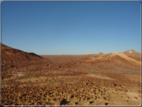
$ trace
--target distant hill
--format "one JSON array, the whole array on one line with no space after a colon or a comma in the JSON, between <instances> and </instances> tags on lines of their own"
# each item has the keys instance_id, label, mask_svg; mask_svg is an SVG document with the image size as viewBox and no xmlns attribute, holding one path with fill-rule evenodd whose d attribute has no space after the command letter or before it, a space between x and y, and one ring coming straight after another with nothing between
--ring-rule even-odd
<instances>
[{"instance_id":1,"label":"distant hill","mask_svg":"<svg viewBox=\"0 0 142 107\"><path fill-rule=\"evenodd\" d=\"M101 55L105 53L100 52L96 54L98 54Z\"/></svg>"},{"instance_id":2,"label":"distant hill","mask_svg":"<svg viewBox=\"0 0 142 107\"><path fill-rule=\"evenodd\" d=\"M86 53L85 55L90 55L90 53Z\"/></svg>"},{"instance_id":3,"label":"distant hill","mask_svg":"<svg viewBox=\"0 0 142 107\"><path fill-rule=\"evenodd\" d=\"M121 64L131 66L140 66L140 61L139 61L128 56L122 53L119 53L115 52L113 53L103 54L91 59L87 60L86 62L100 63L104 63L102 62L107 63L112 63L112 65L115 64L120 65Z\"/></svg>"},{"instance_id":4,"label":"distant hill","mask_svg":"<svg viewBox=\"0 0 142 107\"><path fill-rule=\"evenodd\" d=\"M125 51L122 53L138 61L140 61L140 55L142 54L133 50L129 50Z\"/></svg>"},{"instance_id":5,"label":"distant hill","mask_svg":"<svg viewBox=\"0 0 142 107\"><path fill-rule=\"evenodd\" d=\"M46 63L51 62L47 57L46 59L34 53L30 52L31 53L26 52L16 49L13 48L5 45L3 44L1 44L2 56L2 69L3 71L10 68L16 68L14 67L18 68L22 67L26 67L30 65L37 64L37 65L41 64L45 64Z\"/></svg>"},{"instance_id":6,"label":"distant hill","mask_svg":"<svg viewBox=\"0 0 142 107\"><path fill-rule=\"evenodd\" d=\"M16 49L10 47L3 44L1 44L2 52L2 61L20 61L20 60L24 61L28 60L26 61L31 60L35 60L44 59L42 57L36 54L31 52L31 53L26 52Z\"/></svg>"}]
</instances>

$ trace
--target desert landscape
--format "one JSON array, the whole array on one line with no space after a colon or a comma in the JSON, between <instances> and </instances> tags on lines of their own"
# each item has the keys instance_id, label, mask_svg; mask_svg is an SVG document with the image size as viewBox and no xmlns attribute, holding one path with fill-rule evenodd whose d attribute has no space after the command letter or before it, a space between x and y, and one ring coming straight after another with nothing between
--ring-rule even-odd
<instances>
[{"instance_id":1,"label":"desert landscape","mask_svg":"<svg viewBox=\"0 0 142 107\"><path fill-rule=\"evenodd\" d=\"M109 53L104 55L103 51L96 54L90 54L86 52L88 54L82 55L38 55L34 53L30 53L1 44L2 56L2 62L1 66L2 70L2 81L1 79L2 87L2 105L140 105L141 101L141 86L140 78L141 56L140 58L141 53L137 52L134 50L127 50L121 53L117 52Z\"/></svg>"}]
</instances>

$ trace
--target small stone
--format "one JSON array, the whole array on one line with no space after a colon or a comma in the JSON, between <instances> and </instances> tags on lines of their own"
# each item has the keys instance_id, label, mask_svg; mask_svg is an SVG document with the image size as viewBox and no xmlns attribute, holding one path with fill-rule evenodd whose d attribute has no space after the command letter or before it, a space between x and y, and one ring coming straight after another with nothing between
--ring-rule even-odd
<instances>
[{"instance_id":1,"label":"small stone","mask_svg":"<svg viewBox=\"0 0 142 107\"><path fill-rule=\"evenodd\" d=\"M133 98L137 99L139 98L135 97Z\"/></svg>"},{"instance_id":2,"label":"small stone","mask_svg":"<svg viewBox=\"0 0 142 107\"><path fill-rule=\"evenodd\" d=\"M90 101L87 101L87 104L90 104Z\"/></svg>"}]
</instances>

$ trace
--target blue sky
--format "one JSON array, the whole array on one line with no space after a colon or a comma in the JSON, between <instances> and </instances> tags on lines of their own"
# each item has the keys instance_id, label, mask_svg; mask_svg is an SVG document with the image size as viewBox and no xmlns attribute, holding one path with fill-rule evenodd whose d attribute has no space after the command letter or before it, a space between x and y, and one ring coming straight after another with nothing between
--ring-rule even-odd
<instances>
[{"instance_id":1,"label":"blue sky","mask_svg":"<svg viewBox=\"0 0 142 107\"><path fill-rule=\"evenodd\" d=\"M40 55L53 55L66 54L70 55L77 54L84 54L88 53L93 54L100 52L106 53L115 52L122 52L131 49L140 52L141 43L140 40L140 2L2 2L2 43L11 47L22 50L28 52L33 52Z\"/></svg>"}]
</instances>

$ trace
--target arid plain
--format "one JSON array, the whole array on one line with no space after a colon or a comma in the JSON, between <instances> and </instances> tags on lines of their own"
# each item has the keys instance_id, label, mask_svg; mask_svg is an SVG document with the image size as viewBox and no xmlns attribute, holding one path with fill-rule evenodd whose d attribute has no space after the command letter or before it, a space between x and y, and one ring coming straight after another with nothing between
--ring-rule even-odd
<instances>
[{"instance_id":1,"label":"arid plain","mask_svg":"<svg viewBox=\"0 0 142 107\"><path fill-rule=\"evenodd\" d=\"M2 105L140 105L141 96L140 81L140 72L141 60L140 53L133 50L127 50L121 53L115 52L106 54L102 53L81 55L37 55L33 53L29 53L16 49L7 46L2 44L2 99Z\"/></svg>"}]
</instances>

